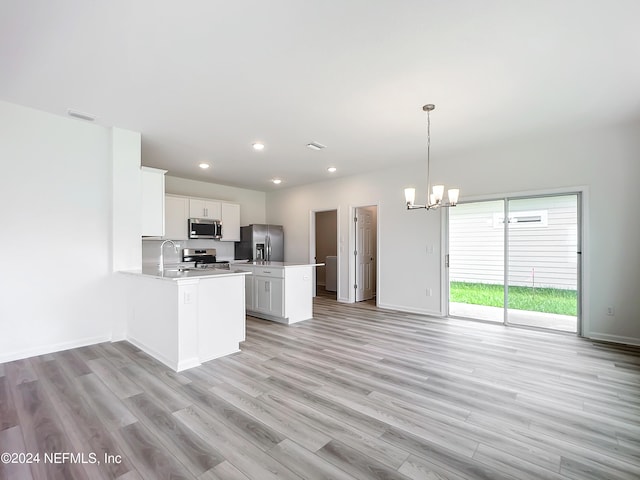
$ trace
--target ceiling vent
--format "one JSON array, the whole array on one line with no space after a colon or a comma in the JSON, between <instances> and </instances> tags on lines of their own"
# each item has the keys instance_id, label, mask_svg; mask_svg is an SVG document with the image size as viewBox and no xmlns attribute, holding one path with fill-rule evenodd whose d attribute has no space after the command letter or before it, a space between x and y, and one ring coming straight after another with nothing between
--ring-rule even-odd
<instances>
[{"instance_id":1,"label":"ceiling vent","mask_svg":"<svg viewBox=\"0 0 640 480\"><path fill-rule=\"evenodd\" d=\"M76 110L68 109L67 111L68 115L77 118L89 121L94 121L97 117L88 113L81 112Z\"/></svg>"},{"instance_id":2,"label":"ceiling vent","mask_svg":"<svg viewBox=\"0 0 640 480\"><path fill-rule=\"evenodd\" d=\"M317 142L312 142L305 145L309 148L313 150L321 150L327 147Z\"/></svg>"}]
</instances>

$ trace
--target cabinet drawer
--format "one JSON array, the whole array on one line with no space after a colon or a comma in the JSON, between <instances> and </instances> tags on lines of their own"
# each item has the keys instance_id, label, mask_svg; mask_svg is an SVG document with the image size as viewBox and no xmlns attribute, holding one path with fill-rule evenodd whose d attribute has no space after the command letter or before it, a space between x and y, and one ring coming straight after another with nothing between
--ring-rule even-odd
<instances>
[{"instance_id":1,"label":"cabinet drawer","mask_svg":"<svg viewBox=\"0 0 640 480\"><path fill-rule=\"evenodd\" d=\"M240 271L245 272L249 272L253 274L255 273L255 271L253 267L248 267L244 265L231 264L230 267L231 269ZM251 278L251 276L248 277Z\"/></svg>"},{"instance_id":2,"label":"cabinet drawer","mask_svg":"<svg viewBox=\"0 0 640 480\"><path fill-rule=\"evenodd\" d=\"M273 277L280 278L284 278L284 269L282 268L258 267L256 267L254 271L254 275L258 276Z\"/></svg>"}]
</instances>

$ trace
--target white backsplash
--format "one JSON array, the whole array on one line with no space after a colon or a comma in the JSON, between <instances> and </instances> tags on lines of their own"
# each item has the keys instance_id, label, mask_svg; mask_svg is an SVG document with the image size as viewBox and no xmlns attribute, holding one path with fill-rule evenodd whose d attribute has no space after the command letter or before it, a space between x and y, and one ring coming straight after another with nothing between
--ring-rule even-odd
<instances>
[{"instance_id":1,"label":"white backsplash","mask_svg":"<svg viewBox=\"0 0 640 480\"><path fill-rule=\"evenodd\" d=\"M175 252L170 243L164 246L164 261L166 265L180 263L182 260L182 249L187 248L215 248L217 260L220 261L234 260L234 242L225 242L214 240L192 239L194 240L175 240L178 252ZM158 265L160 260L160 250L163 240L149 239L142 239L142 261L143 265L148 266Z\"/></svg>"}]
</instances>

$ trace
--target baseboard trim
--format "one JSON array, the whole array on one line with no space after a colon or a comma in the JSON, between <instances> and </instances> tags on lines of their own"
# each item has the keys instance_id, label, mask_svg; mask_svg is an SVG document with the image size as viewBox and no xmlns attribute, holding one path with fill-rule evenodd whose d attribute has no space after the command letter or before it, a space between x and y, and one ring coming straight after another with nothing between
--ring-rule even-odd
<instances>
[{"instance_id":1,"label":"baseboard trim","mask_svg":"<svg viewBox=\"0 0 640 480\"><path fill-rule=\"evenodd\" d=\"M120 334L116 335L112 335L111 342L113 343L121 341L126 341L127 339L126 334Z\"/></svg>"},{"instance_id":2,"label":"baseboard trim","mask_svg":"<svg viewBox=\"0 0 640 480\"><path fill-rule=\"evenodd\" d=\"M197 367L201 365L200 361L196 358L192 358L192 359L183 360L178 363L178 367L179 368L175 369L178 373L179 372L192 368Z\"/></svg>"},{"instance_id":3,"label":"baseboard trim","mask_svg":"<svg viewBox=\"0 0 640 480\"><path fill-rule=\"evenodd\" d=\"M238 348L232 348L222 353L218 353L218 354L200 359L201 363L199 364L203 363L235 353L239 352L241 351L238 344ZM190 368L192 367L188 367L186 368Z\"/></svg>"},{"instance_id":4,"label":"baseboard trim","mask_svg":"<svg viewBox=\"0 0 640 480\"><path fill-rule=\"evenodd\" d=\"M180 366L177 362L166 357L148 346L144 343L139 341L133 337L127 336L126 341L127 341L142 350L147 354L154 358L163 364L175 371L177 371Z\"/></svg>"},{"instance_id":5,"label":"baseboard trim","mask_svg":"<svg viewBox=\"0 0 640 480\"><path fill-rule=\"evenodd\" d=\"M378 303L378 308L385 309L394 310L407 313L412 313L416 314L427 315L433 317L443 318L444 317L441 312L436 312L424 309L415 308L398 305Z\"/></svg>"},{"instance_id":6,"label":"baseboard trim","mask_svg":"<svg viewBox=\"0 0 640 480\"><path fill-rule=\"evenodd\" d=\"M111 341L111 335L106 335L104 336L91 337L78 340L50 345L46 345L18 351L0 354L0 363L9 362L62 351Z\"/></svg>"},{"instance_id":7,"label":"baseboard trim","mask_svg":"<svg viewBox=\"0 0 640 480\"><path fill-rule=\"evenodd\" d=\"M589 332L588 338L592 340L596 340L601 341L627 345L640 346L640 339L633 337L622 336L603 333L595 332Z\"/></svg>"}]
</instances>

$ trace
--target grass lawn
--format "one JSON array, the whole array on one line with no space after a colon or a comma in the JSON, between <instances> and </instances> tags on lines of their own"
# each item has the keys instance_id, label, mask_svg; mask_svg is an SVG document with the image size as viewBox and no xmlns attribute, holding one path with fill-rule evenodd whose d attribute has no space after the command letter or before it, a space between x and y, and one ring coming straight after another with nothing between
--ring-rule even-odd
<instances>
[{"instance_id":1,"label":"grass lawn","mask_svg":"<svg viewBox=\"0 0 640 480\"><path fill-rule=\"evenodd\" d=\"M550 288L539 288L510 286L509 291L509 308L530 311L577 316L577 292L573 290L566 290ZM504 293L502 285L495 285L478 283L456 282L450 282L450 301L461 303L500 307L504 307Z\"/></svg>"}]
</instances>

